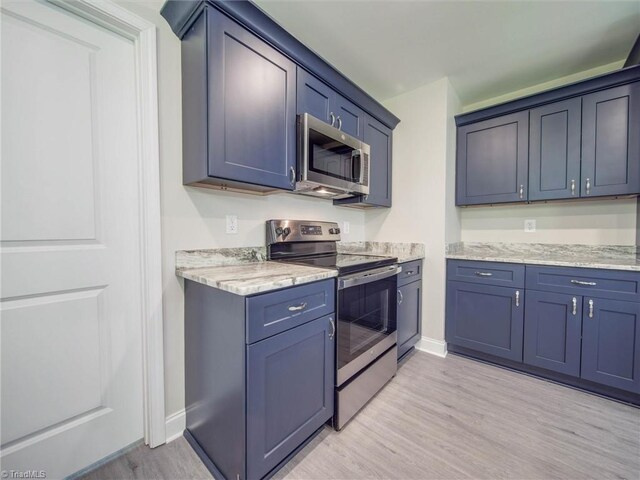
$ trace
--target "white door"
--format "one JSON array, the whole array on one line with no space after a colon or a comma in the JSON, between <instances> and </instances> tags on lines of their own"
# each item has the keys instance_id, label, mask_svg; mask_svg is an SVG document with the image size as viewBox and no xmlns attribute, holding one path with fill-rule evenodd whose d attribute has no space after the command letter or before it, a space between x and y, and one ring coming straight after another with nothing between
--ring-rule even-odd
<instances>
[{"instance_id":1,"label":"white door","mask_svg":"<svg viewBox=\"0 0 640 480\"><path fill-rule=\"evenodd\" d=\"M42 2L21 0L1 2L1 60L2 64L1 255L1 463L9 478L16 478L9 470L45 472L47 478L60 478L73 473L143 437L143 406L141 292L137 154L138 145L134 46L129 40L53 5Z\"/></svg>"}]
</instances>

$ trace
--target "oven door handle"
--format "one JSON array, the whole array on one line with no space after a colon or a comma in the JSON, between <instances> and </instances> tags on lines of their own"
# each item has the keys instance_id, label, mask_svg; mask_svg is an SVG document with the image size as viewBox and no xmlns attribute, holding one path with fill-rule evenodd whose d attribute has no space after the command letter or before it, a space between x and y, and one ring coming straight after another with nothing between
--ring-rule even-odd
<instances>
[{"instance_id":1,"label":"oven door handle","mask_svg":"<svg viewBox=\"0 0 640 480\"><path fill-rule=\"evenodd\" d=\"M338 279L338 290L342 290L350 287L367 284L373 282L397 275L402 271L402 267L397 265L392 265L394 266L377 269L363 273L360 273L346 276Z\"/></svg>"}]
</instances>

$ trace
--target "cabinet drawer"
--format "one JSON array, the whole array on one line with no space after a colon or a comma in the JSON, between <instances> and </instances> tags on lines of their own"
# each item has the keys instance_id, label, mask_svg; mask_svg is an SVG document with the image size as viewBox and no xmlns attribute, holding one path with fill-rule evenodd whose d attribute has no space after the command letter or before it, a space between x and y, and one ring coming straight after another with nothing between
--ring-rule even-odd
<instances>
[{"instance_id":1,"label":"cabinet drawer","mask_svg":"<svg viewBox=\"0 0 640 480\"><path fill-rule=\"evenodd\" d=\"M449 260L447 268L447 280L451 280L483 284L523 288L525 283L525 265L491 262L485 262L460 260Z\"/></svg>"},{"instance_id":2,"label":"cabinet drawer","mask_svg":"<svg viewBox=\"0 0 640 480\"><path fill-rule=\"evenodd\" d=\"M311 283L274 292L247 298L246 303L247 324L246 335L246 341L250 344L331 313L335 312L335 286L333 278L319 282Z\"/></svg>"},{"instance_id":3,"label":"cabinet drawer","mask_svg":"<svg viewBox=\"0 0 640 480\"><path fill-rule=\"evenodd\" d=\"M400 264L403 270L398 274L398 285L400 286L418 280L422 278L422 260L418 260L414 261Z\"/></svg>"},{"instance_id":4,"label":"cabinet drawer","mask_svg":"<svg viewBox=\"0 0 640 480\"><path fill-rule=\"evenodd\" d=\"M634 272L577 268L534 266L528 266L526 274L526 288L544 291L551 291L559 293L566 293L576 295L595 296L602 298L640 302L640 272Z\"/></svg>"}]
</instances>

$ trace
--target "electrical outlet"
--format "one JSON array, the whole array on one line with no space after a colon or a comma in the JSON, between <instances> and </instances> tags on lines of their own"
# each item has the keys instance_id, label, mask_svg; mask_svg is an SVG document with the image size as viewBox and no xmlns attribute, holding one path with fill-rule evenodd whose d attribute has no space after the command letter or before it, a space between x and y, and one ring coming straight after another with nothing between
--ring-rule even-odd
<instances>
[{"instance_id":1,"label":"electrical outlet","mask_svg":"<svg viewBox=\"0 0 640 480\"><path fill-rule=\"evenodd\" d=\"M238 219L237 215L226 215L226 233L229 234L237 234L238 232Z\"/></svg>"},{"instance_id":2,"label":"electrical outlet","mask_svg":"<svg viewBox=\"0 0 640 480\"><path fill-rule=\"evenodd\" d=\"M350 224L348 221L344 221L343 223L343 227L341 231L341 232L345 234L349 234L350 230Z\"/></svg>"},{"instance_id":3,"label":"electrical outlet","mask_svg":"<svg viewBox=\"0 0 640 480\"><path fill-rule=\"evenodd\" d=\"M532 233L536 232L536 220L534 219L529 219L524 221L524 232L528 233Z\"/></svg>"}]
</instances>

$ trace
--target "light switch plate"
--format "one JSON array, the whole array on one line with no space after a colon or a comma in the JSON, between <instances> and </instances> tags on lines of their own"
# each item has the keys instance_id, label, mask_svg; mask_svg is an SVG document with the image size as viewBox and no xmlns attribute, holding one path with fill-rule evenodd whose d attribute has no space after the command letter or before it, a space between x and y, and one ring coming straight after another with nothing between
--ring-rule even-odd
<instances>
[{"instance_id":1,"label":"light switch plate","mask_svg":"<svg viewBox=\"0 0 640 480\"><path fill-rule=\"evenodd\" d=\"M237 215L226 215L226 233L229 234L237 234L238 232L238 219Z\"/></svg>"},{"instance_id":2,"label":"light switch plate","mask_svg":"<svg viewBox=\"0 0 640 480\"><path fill-rule=\"evenodd\" d=\"M536 220L534 219L528 219L524 221L524 232L528 233L532 233L536 232Z\"/></svg>"},{"instance_id":3,"label":"light switch plate","mask_svg":"<svg viewBox=\"0 0 640 480\"><path fill-rule=\"evenodd\" d=\"M344 221L343 224L342 233L347 234L349 234L350 230L350 224L348 221Z\"/></svg>"}]
</instances>

